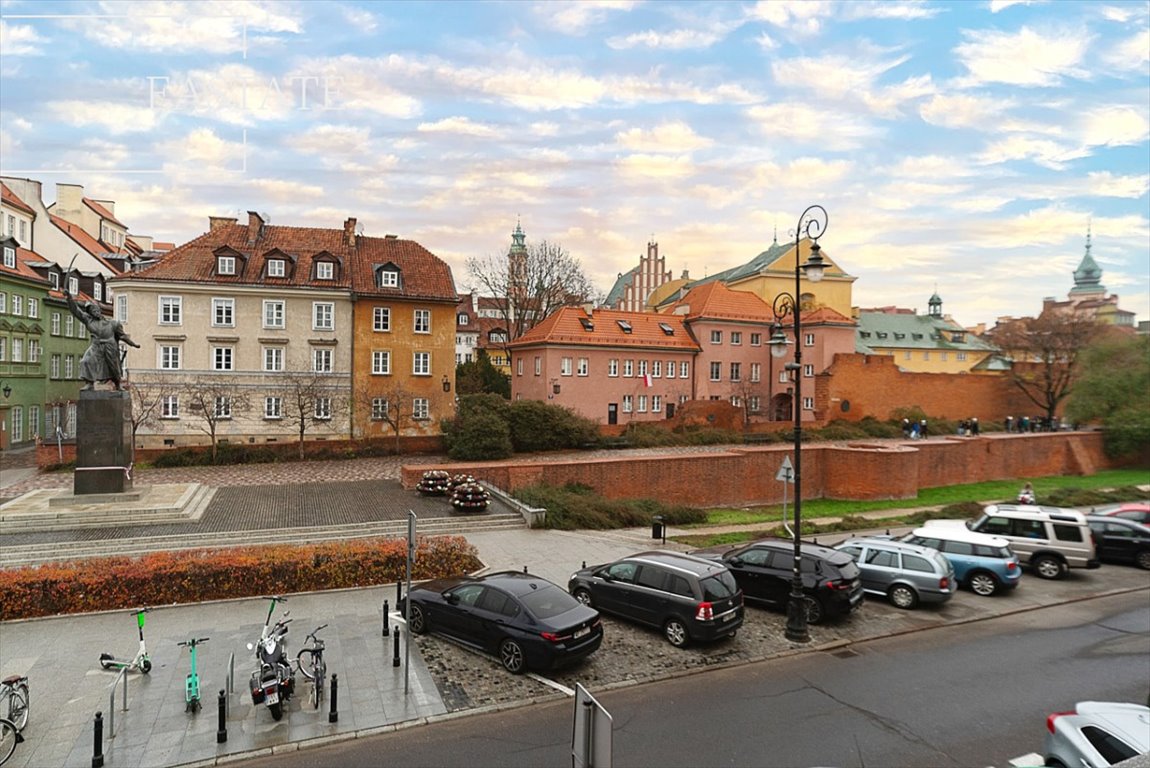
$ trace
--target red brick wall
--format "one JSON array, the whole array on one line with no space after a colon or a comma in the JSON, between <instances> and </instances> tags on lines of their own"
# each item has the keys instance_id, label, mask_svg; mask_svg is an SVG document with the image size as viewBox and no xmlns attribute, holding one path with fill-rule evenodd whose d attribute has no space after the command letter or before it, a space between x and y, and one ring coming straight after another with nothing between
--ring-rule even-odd
<instances>
[{"instance_id":1,"label":"red brick wall","mask_svg":"<svg viewBox=\"0 0 1150 768\"><path fill-rule=\"evenodd\" d=\"M973 438L937 438L919 442L883 441L803 446L802 467L804 498L870 499L915 498L919 489L994 480L1062 474L1090 474L1116 465L1104 454L1101 432L1019 434L996 434ZM452 473L467 473L508 491L539 483L558 486L571 482L587 485L608 498L656 497L665 502L699 506L779 503L782 499L782 484L774 479L784 457L792 453L791 446L735 447L723 452L550 461L516 460L480 463L454 463L441 466L403 466L403 486L413 489L426 469L444 469Z\"/></svg>"}]
</instances>

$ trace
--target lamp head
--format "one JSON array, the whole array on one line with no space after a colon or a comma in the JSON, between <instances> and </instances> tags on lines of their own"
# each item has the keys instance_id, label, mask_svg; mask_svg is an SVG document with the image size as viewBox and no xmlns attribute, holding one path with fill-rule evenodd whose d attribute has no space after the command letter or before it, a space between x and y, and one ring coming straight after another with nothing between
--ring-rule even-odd
<instances>
[{"instance_id":1,"label":"lamp head","mask_svg":"<svg viewBox=\"0 0 1150 768\"><path fill-rule=\"evenodd\" d=\"M451 391L451 382L445 374L442 379L442 388L445 393Z\"/></svg>"},{"instance_id":2,"label":"lamp head","mask_svg":"<svg viewBox=\"0 0 1150 768\"><path fill-rule=\"evenodd\" d=\"M773 329L771 337L768 343L770 347L771 355L777 359L781 359L787 355L787 346L791 343L784 332L781 325L776 324Z\"/></svg>"},{"instance_id":3,"label":"lamp head","mask_svg":"<svg viewBox=\"0 0 1150 768\"><path fill-rule=\"evenodd\" d=\"M10 397L12 390L9 384L5 384L1 390L5 399L7 399Z\"/></svg>"},{"instance_id":4,"label":"lamp head","mask_svg":"<svg viewBox=\"0 0 1150 768\"><path fill-rule=\"evenodd\" d=\"M821 248L817 242L811 243L810 254L807 260L802 266L808 280L813 283L821 281L824 276L826 266L825 261L821 255Z\"/></svg>"}]
</instances>

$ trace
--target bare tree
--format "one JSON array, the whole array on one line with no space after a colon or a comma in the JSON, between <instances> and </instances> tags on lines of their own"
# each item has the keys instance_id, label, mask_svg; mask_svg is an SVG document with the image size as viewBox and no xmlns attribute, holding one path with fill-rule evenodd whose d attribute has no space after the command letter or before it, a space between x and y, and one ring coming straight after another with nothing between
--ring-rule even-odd
<instances>
[{"instance_id":1,"label":"bare tree","mask_svg":"<svg viewBox=\"0 0 1150 768\"><path fill-rule=\"evenodd\" d=\"M389 426L395 438L395 454L400 454L400 439L403 428L413 419L413 406L416 393L405 388L402 382L396 381L386 387L369 391L362 394L358 406L362 412L369 414L370 421L381 421Z\"/></svg>"},{"instance_id":2,"label":"bare tree","mask_svg":"<svg viewBox=\"0 0 1150 768\"><path fill-rule=\"evenodd\" d=\"M285 373L279 380L282 403L282 416L285 423L293 427L298 437L299 458L304 458L304 441L309 430L318 423L331 422L347 419L351 411L346 385L329 373L306 370L298 370Z\"/></svg>"},{"instance_id":3,"label":"bare tree","mask_svg":"<svg viewBox=\"0 0 1150 768\"><path fill-rule=\"evenodd\" d=\"M763 413L763 395L765 391L762 381L752 381L748 376L731 383L731 394L733 398L738 398L738 403L743 412L744 424L750 424L752 417ZM758 408L753 408L756 398Z\"/></svg>"},{"instance_id":4,"label":"bare tree","mask_svg":"<svg viewBox=\"0 0 1150 768\"><path fill-rule=\"evenodd\" d=\"M188 428L196 429L209 436L211 443L211 457L214 464L217 457L217 431L222 422L229 421L235 416L247 413L251 407L250 397L242 390L239 380L233 377L210 376L195 379L185 384L181 393L188 405L187 410L195 420L187 424Z\"/></svg>"},{"instance_id":5,"label":"bare tree","mask_svg":"<svg viewBox=\"0 0 1150 768\"><path fill-rule=\"evenodd\" d=\"M583 271L581 264L559 244L543 241L502 255L468 258L466 265L473 281L473 292L497 298L509 342L514 341L539 322L560 307L578 305L598 299L597 292Z\"/></svg>"},{"instance_id":6,"label":"bare tree","mask_svg":"<svg viewBox=\"0 0 1150 768\"><path fill-rule=\"evenodd\" d=\"M993 341L1014 362L1009 376L1012 383L1052 421L1059 406L1071 391L1077 371L1079 357L1099 332L1100 327L1090 316L1070 311L1047 310L1036 318L1024 318L999 324L990 335Z\"/></svg>"},{"instance_id":7,"label":"bare tree","mask_svg":"<svg viewBox=\"0 0 1150 768\"><path fill-rule=\"evenodd\" d=\"M165 395L170 394L171 386L157 382L144 382L131 380L128 387L132 401L132 435L134 443L139 428L155 426L159 420L161 403Z\"/></svg>"}]
</instances>

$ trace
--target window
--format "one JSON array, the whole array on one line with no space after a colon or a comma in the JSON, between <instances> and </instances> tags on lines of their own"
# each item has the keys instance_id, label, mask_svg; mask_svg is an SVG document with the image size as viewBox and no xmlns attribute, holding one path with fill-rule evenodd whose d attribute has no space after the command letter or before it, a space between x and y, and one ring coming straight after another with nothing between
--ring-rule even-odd
<instances>
[{"instance_id":1,"label":"window","mask_svg":"<svg viewBox=\"0 0 1150 768\"><path fill-rule=\"evenodd\" d=\"M93 290L93 296L95 300L99 301L103 301L103 284L98 281L94 283Z\"/></svg>"},{"instance_id":2,"label":"window","mask_svg":"<svg viewBox=\"0 0 1150 768\"><path fill-rule=\"evenodd\" d=\"M912 358L912 352L908 349L904 354L904 359L907 360L911 360Z\"/></svg>"},{"instance_id":3,"label":"window","mask_svg":"<svg viewBox=\"0 0 1150 768\"><path fill-rule=\"evenodd\" d=\"M7 294L3 292L0 292L0 313L7 313Z\"/></svg>"},{"instance_id":4,"label":"window","mask_svg":"<svg viewBox=\"0 0 1150 768\"><path fill-rule=\"evenodd\" d=\"M622 404L622 413L631 413L633 409L633 399L632 395L623 395Z\"/></svg>"},{"instance_id":5,"label":"window","mask_svg":"<svg viewBox=\"0 0 1150 768\"><path fill-rule=\"evenodd\" d=\"M263 327L268 329L285 328L285 303L281 300L265 300L263 303Z\"/></svg>"},{"instance_id":6,"label":"window","mask_svg":"<svg viewBox=\"0 0 1150 768\"><path fill-rule=\"evenodd\" d=\"M662 361L656 360L652 362L652 378L662 378Z\"/></svg>"},{"instance_id":7,"label":"window","mask_svg":"<svg viewBox=\"0 0 1150 768\"><path fill-rule=\"evenodd\" d=\"M175 419L179 418L179 397L176 395L164 395L161 401L161 418L170 419Z\"/></svg>"},{"instance_id":8,"label":"window","mask_svg":"<svg viewBox=\"0 0 1150 768\"><path fill-rule=\"evenodd\" d=\"M685 379L690 378L690 363L687 361L682 361L680 364L680 378Z\"/></svg>"},{"instance_id":9,"label":"window","mask_svg":"<svg viewBox=\"0 0 1150 768\"><path fill-rule=\"evenodd\" d=\"M748 405L749 409L752 413L756 413L760 412L761 408L760 401L760 397L756 395L748 396Z\"/></svg>"},{"instance_id":10,"label":"window","mask_svg":"<svg viewBox=\"0 0 1150 768\"><path fill-rule=\"evenodd\" d=\"M39 302L37 298L29 297L28 300L28 317L34 319L39 318Z\"/></svg>"},{"instance_id":11,"label":"window","mask_svg":"<svg viewBox=\"0 0 1150 768\"><path fill-rule=\"evenodd\" d=\"M778 379L780 383L785 383L789 382L789 372L784 369L779 372L779 377Z\"/></svg>"},{"instance_id":12,"label":"window","mask_svg":"<svg viewBox=\"0 0 1150 768\"><path fill-rule=\"evenodd\" d=\"M273 259L268 261L267 266L267 276L270 277L281 278L285 276L285 262L281 259Z\"/></svg>"},{"instance_id":13,"label":"window","mask_svg":"<svg viewBox=\"0 0 1150 768\"><path fill-rule=\"evenodd\" d=\"M274 347L268 346L263 348L263 370L269 372L276 372L284 370L284 350L280 347Z\"/></svg>"},{"instance_id":14,"label":"window","mask_svg":"<svg viewBox=\"0 0 1150 768\"><path fill-rule=\"evenodd\" d=\"M11 301L11 313L18 316L23 315L23 296L18 294L12 294Z\"/></svg>"},{"instance_id":15,"label":"window","mask_svg":"<svg viewBox=\"0 0 1150 768\"><path fill-rule=\"evenodd\" d=\"M585 377L588 375L589 362L588 358L579 358L577 362L577 375Z\"/></svg>"},{"instance_id":16,"label":"window","mask_svg":"<svg viewBox=\"0 0 1150 768\"><path fill-rule=\"evenodd\" d=\"M313 330L334 330L334 304L329 302L313 302Z\"/></svg>"},{"instance_id":17,"label":"window","mask_svg":"<svg viewBox=\"0 0 1150 768\"><path fill-rule=\"evenodd\" d=\"M313 349L313 372L324 373L328 373L332 372L333 360L333 350L325 348Z\"/></svg>"},{"instance_id":18,"label":"window","mask_svg":"<svg viewBox=\"0 0 1150 768\"><path fill-rule=\"evenodd\" d=\"M624 360L624 377L632 377L634 374L634 361L630 359Z\"/></svg>"},{"instance_id":19,"label":"window","mask_svg":"<svg viewBox=\"0 0 1150 768\"><path fill-rule=\"evenodd\" d=\"M966 352L956 352L956 360L962 362L966 361Z\"/></svg>"},{"instance_id":20,"label":"window","mask_svg":"<svg viewBox=\"0 0 1150 768\"><path fill-rule=\"evenodd\" d=\"M814 399L811 397L803 397L803 410L814 410Z\"/></svg>"},{"instance_id":21,"label":"window","mask_svg":"<svg viewBox=\"0 0 1150 768\"><path fill-rule=\"evenodd\" d=\"M865 563L879 567L894 568L899 567L897 553L884 550L875 549L868 552Z\"/></svg>"},{"instance_id":22,"label":"window","mask_svg":"<svg viewBox=\"0 0 1150 768\"><path fill-rule=\"evenodd\" d=\"M657 413L661 412L662 408L662 396L658 395L652 395L651 400L651 409L652 413Z\"/></svg>"},{"instance_id":23,"label":"window","mask_svg":"<svg viewBox=\"0 0 1150 768\"><path fill-rule=\"evenodd\" d=\"M430 375L430 352L415 352L413 356L413 367L412 371L413 375Z\"/></svg>"},{"instance_id":24,"label":"window","mask_svg":"<svg viewBox=\"0 0 1150 768\"><path fill-rule=\"evenodd\" d=\"M230 371L234 369L233 362L234 348L229 346L222 347L212 347L212 369L218 371Z\"/></svg>"},{"instance_id":25,"label":"window","mask_svg":"<svg viewBox=\"0 0 1150 768\"><path fill-rule=\"evenodd\" d=\"M750 381L753 383L758 383L761 379L761 363L750 363Z\"/></svg>"},{"instance_id":26,"label":"window","mask_svg":"<svg viewBox=\"0 0 1150 768\"><path fill-rule=\"evenodd\" d=\"M618 359L610 359L608 362L608 377L617 377L619 372L619 368Z\"/></svg>"},{"instance_id":27,"label":"window","mask_svg":"<svg viewBox=\"0 0 1150 768\"><path fill-rule=\"evenodd\" d=\"M4 266L10 269L15 269L15 249L8 247L4 247L3 252L3 260Z\"/></svg>"},{"instance_id":28,"label":"window","mask_svg":"<svg viewBox=\"0 0 1150 768\"><path fill-rule=\"evenodd\" d=\"M235 305L234 299L228 298L212 298L212 325L219 327L234 327L235 323L234 307Z\"/></svg>"},{"instance_id":29,"label":"window","mask_svg":"<svg viewBox=\"0 0 1150 768\"><path fill-rule=\"evenodd\" d=\"M946 351L942 351L941 353L940 351L940 360L943 361L947 361L948 359L948 354Z\"/></svg>"},{"instance_id":30,"label":"window","mask_svg":"<svg viewBox=\"0 0 1150 768\"><path fill-rule=\"evenodd\" d=\"M159 368L163 370L176 370L180 368L180 358L181 348L178 346L161 345L159 348Z\"/></svg>"},{"instance_id":31,"label":"window","mask_svg":"<svg viewBox=\"0 0 1150 768\"><path fill-rule=\"evenodd\" d=\"M180 325L182 322L182 298L177 296L159 296L159 323L162 325Z\"/></svg>"},{"instance_id":32,"label":"window","mask_svg":"<svg viewBox=\"0 0 1150 768\"><path fill-rule=\"evenodd\" d=\"M79 281L78 277L69 277L68 281L69 291L73 296L77 295L79 292Z\"/></svg>"},{"instance_id":33,"label":"window","mask_svg":"<svg viewBox=\"0 0 1150 768\"><path fill-rule=\"evenodd\" d=\"M399 283L399 273L395 270L379 270L379 285L382 287L398 287Z\"/></svg>"},{"instance_id":34,"label":"window","mask_svg":"<svg viewBox=\"0 0 1150 768\"><path fill-rule=\"evenodd\" d=\"M50 332L52 336L60 336L61 320L60 313L56 312L53 312L51 318Z\"/></svg>"},{"instance_id":35,"label":"window","mask_svg":"<svg viewBox=\"0 0 1150 768\"><path fill-rule=\"evenodd\" d=\"M1060 541L1082 542L1082 536L1082 532L1079 527L1072 525L1064 525L1053 523L1055 538Z\"/></svg>"},{"instance_id":36,"label":"window","mask_svg":"<svg viewBox=\"0 0 1150 768\"><path fill-rule=\"evenodd\" d=\"M65 336L71 337L83 334L83 326L75 323L73 316L69 315L65 317Z\"/></svg>"},{"instance_id":37,"label":"window","mask_svg":"<svg viewBox=\"0 0 1150 768\"><path fill-rule=\"evenodd\" d=\"M804 336L804 346L809 347L814 346L815 340L815 335L812 333L805 333Z\"/></svg>"},{"instance_id":38,"label":"window","mask_svg":"<svg viewBox=\"0 0 1150 768\"><path fill-rule=\"evenodd\" d=\"M61 370L61 354L52 354L50 360L50 379L59 379Z\"/></svg>"},{"instance_id":39,"label":"window","mask_svg":"<svg viewBox=\"0 0 1150 768\"><path fill-rule=\"evenodd\" d=\"M805 377L813 377L814 373L814 368L813 364L804 364L803 372Z\"/></svg>"},{"instance_id":40,"label":"window","mask_svg":"<svg viewBox=\"0 0 1150 768\"><path fill-rule=\"evenodd\" d=\"M927 559L914 555L903 553L902 558L903 569L927 573L934 573L935 571L931 563Z\"/></svg>"},{"instance_id":41,"label":"window","mask_svg":"<svg viewBox=\"0 0 1150 768\"><path fill-rule=\"evenodd\" d=\"M469 324L469 315L466 313L457 313L457 325L465 325Z\"/></svg>"},{"instance_id":42,"label":"window","mask_svg":"<svg viewBox=\"0 0 1150 768\"><path fill-rule=\"evenodd\" d=\"M128 305L127 296L120 295L116 297L115 304L115 318L125 324L128 320Z\"/></svg>"},{"instance_id":43,"label":"window","mask_svg":"<svg viewBox=\"0 0 1150 768\"><path fill-rule=\"evenodd\" d=\"M316 397L314 404L314 418L317 420L329 420L332 418L331 413L331 398L327 397Z\"/></svg>"},{"instance_id":44,"label":"window","mask_svg":"<svg viewBox=\"0 0 1150 768\"><path fill-rule=\"evenodd\" d=\"M74 378L75 358L73 354L66 354L64 360L64 377L66 380L70 380Z\"/></svg>"},{"instance_id":45,"label":"window","mask_svg":"<svg viewBox=\"0 0 1150 768\"><path fill-rule=\"evenodd\" d=\"M732 331L730 337L732 345L741 345L741 341L742 333Z\"/></svg>"},{"instance_id":46,"label":"window","mask_svg":"<svg viewBox=\"0 0 1150 768\"><path fill-rule=\"evenodd\" d=\"M40 359L41 348L39 340L35 339L28 339L28 363L38 363Z\"/></svg>"},{"instance_id":47,"label":"window","mask_svg":"<svg viewBox=\"0 0 1150 768\"><path fill-rule=\"evenodd\" d=\"M431 314L429 310L423 309L416 309L414 312L414 333L426 334L431 332Z\"/></svg>"},{"instance_id":48,"label":"window","mask_svg":"<svg viewBox=\"0 0 1150 768\"><path fill-rule=\"evenodd\" d=\"M373 350L372 355L372 375L390 375L390 351Z\"/></svg>"},{"instance_id":49,"label":"window","mask_svg":"<svg viewBox=\"0 0 1150 768\"><path fill-rule=\"evenodd\" d=\"M25 244L27 243L26 234L26 228L27 222L21 219L19 222L19 239L20 243Z\"/></svg>"},{"instance_id":50,"label":"window","mask_svg":"<svg viewBox=\"0 0 1150 768\"><path fill-rule=\"evenodd\" d=\"M517 376L523 376L524 368L524 361L522 357L516 358L516 372ZM457 354L457 365L459 362Z\"/></svg>"},{"instance_id":51,"label":"window","mask_svg":"<svg viewBox=\"0 0 1150 768\"><path fill-rule=\"evenodd\" d=\"M572 376L572 359L569 357L563 357L561 360L561 376Z\"/></svg>"},{"instance_id":52,"label":"window","mask_svg":"<svg viewBox=\"0 0 1150 768\"><path fill-rule=\"evenodd\" d=\"M930 359L930 351L924 351L923 354L923 360L925 361L929 361Z\"/></svg>"},{"instance_id":53,"label":"window","mask_svg":"<svg viewBox=\"0 0 1150 768\"><path fill-rule=\"evenodd\" d=\"M1108 764L1113 765L1133 757L1137 756L1138 752L1120 739L1097 726L1089 725L1083 727L1081 731L1084 736Z\"/></svg>"},{"instance_id":54,"label":"window","mask_svg":"<svg viewBox=\"0 0 1150 768\"><path fill-rule=\"evenodd\" d=\"M28 421L29 433L32 438L38 437L41 434L40 429L40 416L41 410L39 405L30 405L28 412Z\"/></svg>"},{"instance_id":55,"label":"window","mask_svg":"<svg viewBox=\"0 0 1150 768\"><path fill-rule=\"evenodd\" d=\"M60 286L60 274L56 272L50 272L49 275L50 283L53 290L58 290Z\"/></svg>"},{"instance_id":56,"label":"window","mask_svg":"<svg viewBox=\"0 0 1150 768\"><path fill-rule=\"evenodd\" d=\"M24 438L24 411L23 406L13 406L11 410L11 422L12 426L11 439L13 443L23 442Z\"/></svg>"},{"instance_id":57,"label":"window","mask_svg":"<svg viewBox=\"0 0 1150 768\"><path fill-rule=\"evenodd\" d=\"M316 279L321 280L332 280L334 277L334 266L333 262L321 261L316 263Z\"/></svg>"},{"instance_id":58,"label":"window","mask_svg":"<svg viewBox=\"0 0 1150 768\"><path fill-rule=\"evenodd\" d=\"M378 397L372 398L371 411L371 419L374 421L382 421L386 419L389 409L389 404L387 398Z\"/></svg>"},{"instance_id":59,"label":"window","mask_svg":"<svg viewBox=\"0 0 1150 768\"><path fill-rule=\"evenodd\" d=\"M649 365L647 360L640 360L638 364L638 376L645 377L648 373L648 369Z\"/></svg>"},{"instance_id":60,"label":"window","mask_svg":"<svg viewBox=\"0 0 1150 768\"><path fill-rule=\"evenodd\" d=\"M266 396L264 406L264 419L278 419L282 418L282 399L278 396Z\"/></svg>"},{"instance_id":61,"label":"window","mask_svg":"<svg viewBox=\"0 0 1150 768\"><path fill-rule=\"evenodd\" d=\"M741 364L737 362L732 362L730 365L730 380L733 382L741 381Z\"/></svg>"},{"instance_id":62,"label":"window","mask_svg":"<svg viewBox=\"0 0 1150 768\"><path fill-rule=\"evenodd\" d=\"M413 403L413 419L420 420L425 420L429 418L429 401L425 398L414 398Z\"/></svg>"},{"instance_id":63,"label":"window","mask_svg":"<svg viewBox=\"0 0 1150 768\"><path fill-rule=\"evenodd\" d=\"M638 404L637 411L640 413L647 413L647 401L648 399L646 395L638 395Z\"/></svg>"},{"instance_id":64,"label":"window","mask_svg":"<svg viewBox=\"0 0 1150 768\"><path fill-rule=\"evenodd\" d=\"M228 396L216 396L214 400L214 416L218 419L232 419L232 399Z\"/></svg>"},{"instance_id":65,"label":"window","mask_svg":"<svg viewBox=\"0 0 1150 768\"><path fill-rule=\"evenodd\" d=\"M390 332L390 308L384 307L375 307L373 311L373 331L378 332Z\"/></svg>"},{"instance_id":66,"label":"window","mask_svg":"<svg viewBox=\"0 0 1150 768\"><path fill-rule=\"evenodd\" d=\"M12 362L16 363L23 362L23 344L24 340L21 338L12 338Z\"/></svg>"},{"instance_id":67,"label":"window","mask_svg":"<svg viewBox=\"0 0 1150 768\"><path fill-rule=\"evenodd\" d=\"M712 330L710 333L710 342L713 344L722 344L722 331L716 330Z\"/></svg>"},{"instance_id":68,"label":"window","mask_svg":"<svg viewBox=\"0 0 1150 768\"><path fill-rule=\"evenodd\" d=\"M7 337L0 336L0 362L7 360Z\"/></svg>"},{"instance_id":69,"label":"window","mask_svg":"<svg viewBox=\"0 0 1150 768\"><path fill-rule=\"evenodd\" d=\"M235 275L235 257L231 256L219 256L217 259L217 271L219 275Z\"/></svg>"},{"instance_id":70,"label":"window","mask_svg":"<svg viewBox=\"0 0 1150 768\"><path fill-rule=\"evenodd\" d=\"M750 333L750 342L751 346L761 346L761 333Z\"/></svg>"},{"instance_id":71,"label":"window","mask_svg":"<svg viewBox=\"0 0 1150 768\"><path fill-rule=\"evenodd\" d=\"M721 362L710 362L710 381L721 381Z\"/></svg>"},{"instance_id":72,"label":"window","mask_svg":"<svg viewBox=\"0 0 1150 768\"><path fill-rule=\"evenodd\" d=\"M534 376L541 376L541 357L537 355L534 359Z\"/></svg>"}]
</instances>

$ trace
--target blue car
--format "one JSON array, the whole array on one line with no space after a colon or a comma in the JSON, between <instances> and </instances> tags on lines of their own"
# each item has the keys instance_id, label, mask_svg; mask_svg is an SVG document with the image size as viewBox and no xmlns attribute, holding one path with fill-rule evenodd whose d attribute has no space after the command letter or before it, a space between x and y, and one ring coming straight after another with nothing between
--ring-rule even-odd
<instances>
[{"instance_id":1,"label":"blue car","mask_svg":"<svg viewBox=\"0 0 1150 768\"><path fill-rule=\"evenodd\" d=\"M1002 538L970 531L962 525L937 524L920 528L903 537L903 541L938 550L952 565L958 582L980 596L989 596L1001 591L1013 589L1018 586L1021 576L1020 560L1011 550L1007 541Z\"/></svg>"}]
</instances>

